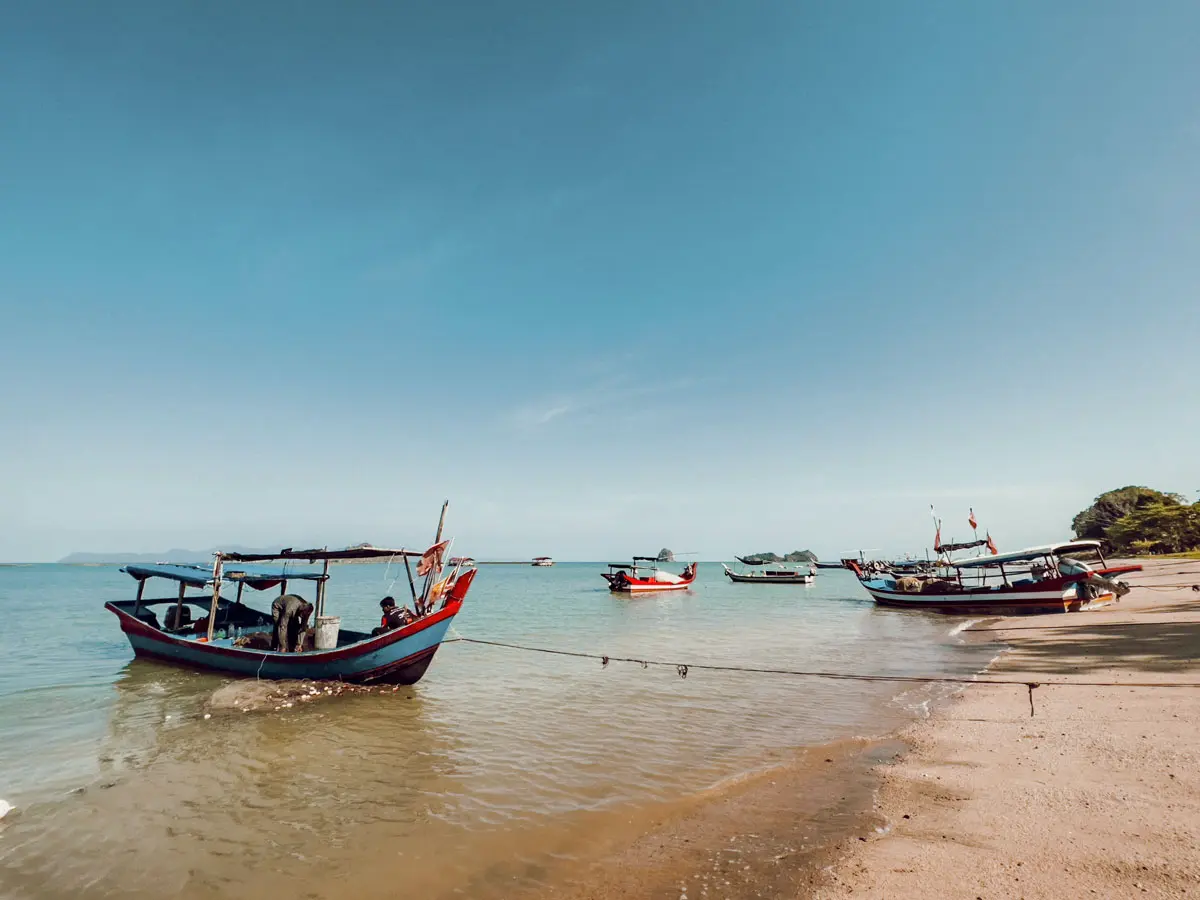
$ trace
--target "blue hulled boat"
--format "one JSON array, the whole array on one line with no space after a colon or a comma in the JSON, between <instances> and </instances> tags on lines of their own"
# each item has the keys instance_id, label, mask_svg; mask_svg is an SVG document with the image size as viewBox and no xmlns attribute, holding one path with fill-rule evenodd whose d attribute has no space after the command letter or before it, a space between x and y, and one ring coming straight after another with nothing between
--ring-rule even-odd
<instances>
[{"instance_id":1,"label":"blue hulled boat","mask_svg":"<svg viewBox=\"0 0 1200 900\"><path fill-rule=\"evenodd\" d=\"M212 567L192 565L129 565L121 570L137 581L137 594L134 600L107 602L104 607L115 614L137 657L234 675L278 679L337 680L354 683L414 684L423 676L464 601L477 570L459 563L445 571L441 561L448 542L439 542L424 552L360 547L344 550L283 550L273 554L216 553ZM414 616L405 625L376 634L340 629L338 619L324 615L330 561L402 559L409 574ZM277 586L286 595L288 582L315 582L316 648L290 652L270 649L275 623L273 616L242 603L244 587L263 592ZM146 598L146 584L164 581L178 586L175 596ZM323 563L320 569L266 568L242 565L249 562ZM237 587L233 601L222 595L223 588ZM420 558L414 580L409 558ZM206 614L194 619L192 606ZM189 596L188 588L204 591Z\"/></svg>"}]
</instances>

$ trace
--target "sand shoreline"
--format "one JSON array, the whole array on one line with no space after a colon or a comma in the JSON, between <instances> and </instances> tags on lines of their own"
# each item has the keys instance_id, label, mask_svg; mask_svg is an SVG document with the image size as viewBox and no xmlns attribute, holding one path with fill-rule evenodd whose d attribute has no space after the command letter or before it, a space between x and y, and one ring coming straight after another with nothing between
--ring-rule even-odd
<instances>
[{"instance_id":1,"label":"sand shoreline","mask_svg":"<svg viewBox=\"0 0 1200 900\"><path fill-rule=\"evenodd\" d=\"M1200 749L1195 735L1200 716L1200 688L1126 687L1130 683L1200 683L1200 595L1187 588L1166 591L1137 586L1125 599L1105 609L1063 615L974 620L964 630L974 639L1004 648L980 676L1036 683L1032 718L1026 686L973 684L934 704L931 714L888 738L843 742L835 751L809 747L788 765L646 822L636 838L619 840L531 895L560 898L663 897L705 900L744 898L1036 898L1200 895ZM1141 586L1200 580L1200 565L1166 559L1130 581ZM1062 687L1046 682L1112 681L1115 687Z\"/></svg>"},{"instance_id":2,"label":"sand shoreline","mask_svg":"<svg viewBox=\"0 0 1200 900\"><path fill-rule=\"evenodd\" d=\"M1149 565L1146 573L1130 578L1138 586L1121 602L1101 611L990 621L974 626L972 632L1004 642L1008 648L990 667L988 675L1036 682L1109 681L1114 687L1041 686L1034 691L1035 716L1030 716L1027 690L1023 686L972 685L929 718L902 731L910 751L878 772L883 782L874 807L887 832L841 841L834 851L838 859L810 896L823 899L900 897L1029 898L1159 896L1200 896L1200 749L1195 734L1200 717L1200 689L1164 686L1200 682L1200 596L1188 588L1155 590L1154 585L1200 580L1200 571L1180 576L1181 560ZM1132 681L1165 687L1127 687Z\"/></svg>"}]
</instances>

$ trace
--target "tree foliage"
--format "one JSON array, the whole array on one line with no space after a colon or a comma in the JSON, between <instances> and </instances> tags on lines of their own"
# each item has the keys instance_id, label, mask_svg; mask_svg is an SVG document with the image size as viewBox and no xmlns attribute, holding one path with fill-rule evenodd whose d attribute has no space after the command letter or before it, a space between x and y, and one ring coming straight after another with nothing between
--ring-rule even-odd
<instances>
[{"instance_id":1,"label":"tree foliage","mask_svg":"<svg viewBox=\"0 0 1200 900\"><path fill-rule=\"evenodd\" d=\"M1111 544L1122 549L1127 548L1136 550L1149 544L1148 551L1174 553L1192 549L1200 544L1200 506L1156 504L1139 508L1122 517L1110 526L1106 535Z\"/></svg>"},{"instance_id":2,"label":"tree foliage","mask_svg":"<svg viewBox=\"0 0 1200 900\"><path fill-rule=\"evenodd\" d=\"M1159 552L1181 552L1200 546L1200 504L1188 505L1179 494L1161 492L1142 486L1128 486L1101 494L1090 507L1075 516L1071 526L1079 539L1101 539L1113 549L1138 553Z\"/></svg>"},{"instance_id":3,"label":"tree foliage","mask_svg":"<svg viewBox=\"0 0 1200 900\"><path fill-rule=\"evenodd\" d=\"M1183 498L1176 494L1165 493L1143 486L1127 486L1118 489L1107 491L1096 498L1091 506L1077 514L1072 521L1072 527L1078 539L1106 539L1109 528L1123 517L1141 508L1151 506L1182 506Z\"/></svg>"}]
</instances>

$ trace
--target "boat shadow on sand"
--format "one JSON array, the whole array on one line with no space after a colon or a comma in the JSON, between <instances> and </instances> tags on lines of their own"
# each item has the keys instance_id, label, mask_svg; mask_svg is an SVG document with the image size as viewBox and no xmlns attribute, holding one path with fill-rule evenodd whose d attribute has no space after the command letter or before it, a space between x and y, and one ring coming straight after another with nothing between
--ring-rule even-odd
<instances>
[{"instance_id":1,"label":"boat shadow on sand","mask_svg":"<svg viewBox=\"0 0 1200 900\"><path fill-rule=\"evenodd\" d=\"M1008 628L997 626L995 631L1043 632L1039 634L1022 634L1019 650L1005 658L1005 667L1027 672L1066 676L1083 676L1113 670L1167 674L1177 674L1200 671L1200 626L1193 622L1147 622L1113 623L1096 622L1062 626L1024 624Z\"/></svg>"}]
</instances>

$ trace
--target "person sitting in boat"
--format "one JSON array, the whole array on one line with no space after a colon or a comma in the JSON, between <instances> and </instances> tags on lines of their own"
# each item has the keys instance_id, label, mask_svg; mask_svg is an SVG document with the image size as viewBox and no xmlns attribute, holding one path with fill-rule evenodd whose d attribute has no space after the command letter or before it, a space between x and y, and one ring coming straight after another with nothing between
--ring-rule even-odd
<instances>
[{"instance_id":1,"label":"person sitting in boat","mask_svg":"<svg viewBox=\"0 0 1200 900\"><path fill-rule=\"evenodd\" d=\"M380 626L372 630L372 635L375 636L402 627L414 621L415 616L406 608L398 607L393 598L389 596L380 601L382 613Z\"/></svg>"},{"instance_id":2,"label":"person sitting in boat","mask_svg":"<svg viewBox=\"0 0 1200 900\"><path fill-rule=\"evenodd\" d=\"M300 637L307 627L308 620L314 609L313 605L294 593L278 596L272 603L272 613L274 621L274 629L272 649L284 652L298 652L300 648Z\"/></svg>"}]
</instances>

